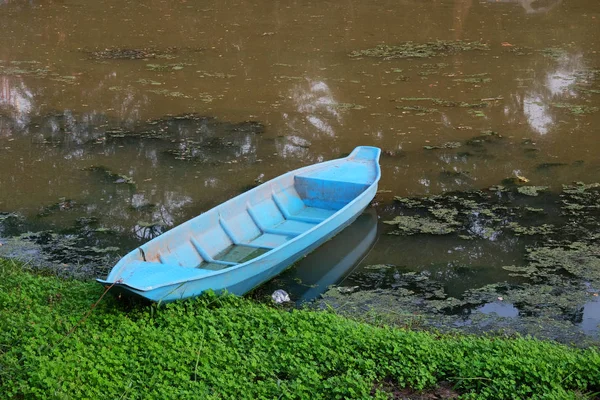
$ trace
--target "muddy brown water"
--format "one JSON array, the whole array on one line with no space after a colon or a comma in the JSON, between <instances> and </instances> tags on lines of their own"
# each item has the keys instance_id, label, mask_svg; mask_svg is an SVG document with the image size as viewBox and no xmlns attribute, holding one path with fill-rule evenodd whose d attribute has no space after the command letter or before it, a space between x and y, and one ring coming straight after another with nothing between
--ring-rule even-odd
<instances>
[{"instance_id":1,"label":"muddy brown water","mask_svg":"<svg viewBox=\"0 0 600 400\"><path fill-rule=\"evenodd\" d=\"M294 2L263 1L147 2L35 1L0 0L0 212L18 213L23 220L14 232L68 229L90 223L96 232L111 232L120 238L110 243L121 255L145 240L255 185L296 167L341 156L360 144L382 147L382 177L376 212L385 217L394 196L424 196L456 190L484 189L512 177L526 178L533 185L546 185L555 190L572 181L597 182L600 176L600 139L600 4L595 0L486 0ZM523 243L500 245L488 240L466 249L461 244L412 238L405 241L381 236L362 264L393 263L419 270L431 265L473 264L499 266L513 263L523 252ZM353 54L382 44L429 43L439 41L477 42L486 48L443 53L429 57L387 58ZM505 280L507 276L496 268L480 268L471 280L455 279L458 294L470 286ZM431 274L452 275L441 266Z\"/></svg>"}]
</instances>

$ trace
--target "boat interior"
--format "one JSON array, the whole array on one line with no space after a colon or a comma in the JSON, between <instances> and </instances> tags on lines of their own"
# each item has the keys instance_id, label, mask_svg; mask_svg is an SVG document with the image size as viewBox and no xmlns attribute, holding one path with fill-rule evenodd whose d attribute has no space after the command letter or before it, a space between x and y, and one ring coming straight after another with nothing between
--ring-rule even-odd
<instances>
[{"instance_id":1,"label":"boat interior","mask_svg":"<svg viewBox=\"0 0 600 400\"><path fill-rule=\"evenodd\" d=\"M367 189L376 178L377 170L372 158L349 157L331 165L308 169L299 174L287 174L226 202L162 235L160 240L152 240L140 248L137 260L144 263L158 263L204 270L220 270L246 262L282 245L313 228L334 214Z\"/></svg>"}]
</instances>

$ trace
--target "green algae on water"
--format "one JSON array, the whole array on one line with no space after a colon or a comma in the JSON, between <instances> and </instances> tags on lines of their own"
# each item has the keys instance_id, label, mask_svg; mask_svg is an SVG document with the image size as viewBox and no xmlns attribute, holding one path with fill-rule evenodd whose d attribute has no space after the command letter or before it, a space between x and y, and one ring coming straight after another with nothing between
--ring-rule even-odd
<instances>
[{"instance_id":1,"label":"green algae on water","mask_svg":"<svg viewBox=\"0 0 600 400\"><path fill-rule=\"evenodd\" d=\"M540 192L544 192L544 191L548 190L548 186L521 186L517 188L518 193L528 196L538 196Z\"/></svg>"},{"instance_id":2,"label":"green algae on water","mask_svg":"<svg viewBox=\"0 0 600 400\"><path fill-rule=\"evenodd\" d=\"M498 282L474 286L459 294L450 295L452 287L443 282L445 277L459 272L461 267L449 262L440 274L434 273L430 266L405 265L398 267L388 264L364 268L344 281L348 285L365 282L361 290L350 293L331 291L323 294L323 301L339 312L352 318L363 318L401 326L416 324L423 328L474 333L518 333L583 345L600 344L600 332L583 331L586 304L596 300L600 286L600 183L578 183L565 185L560 193L551 192L546 187L524 186L495 186L492 191L456 192L433 196L408 198L396 197L394 218L385 221L393 227L387 232L399 236L397 241L415 240L414 235L429 235L427 243L465 239L459 247L471 250L475 261L481 251L481 240L512 247L524 243L522 255L496 267L486 266L480 268L497 268ZM463 271L472 271L474 266L465 265ZM545 192L543 197L530 195ZM410 269L423 268L420 272Z\"/></svg>"},{"instance_id":3,"label":"green algae on water","mask_svg":"<svg viewBox=\"0 0 600 400\"><path fill-rule=\"evenodd\" d=\"M545 57L547 57L555 60L559 60L567 57L568 56L568 52L564 49L556 47L550 47L552 48L547 48L540 50L540 53Z\"/></svg>"},{"instance_id":4,"label":"green algae on water","mask_svg":"<svg viewBox=\"0 0 600 400\"><path fill-rule=\"evenodd\" d=\"M426 217L412 216L397 216L392 220L383 222L386 224L391 225L396 225L397 230L388 233L391 235L407 235L420 234L445 235L454 232L455 228L452 223L445 222Z\"/></svg>"},{"instance_id":5,"label":"green algae on water","mask_svg":"<svg viewBox=\"0 0 600 400\"><path fill-rule=\"evenodd\" d=\"M455 149L460 147L463 145L459 142L446 142L441 145L437 146L428 145L424 146L422 147L427 150L444 149Z\"/></svg>"},{"instance_id":6,"label":"green algae on water","mask_svg":"<svg viewBox=\"0 0 600 400\"><path fill-rule=\"evenodd\" d=\"M366 108L363 106L358 104L350 103L338 103L331 105L333 108L344 111L349 110L360 110Z\"/></svg>"},{"instance_id":7,"label":"green algae on water","mask_svg":"<svg viewBox=\"0 0 600 400\"><path fill-rule=\"evenodd\" d=\"M445 41L439 40L439 41L423 43L407 42L395 46L382 44L370 49L353 51L348 55L351 57L371 57L382 58L385 60L404 58L427 58L436 56L440 56L457 53L465 51L482 50L488 50L488 45L478 41L470 42L458 40L456 41Z\"/></svg>"},{"instance_id":8,"label":"green algae on water","mask_svg":"<svg viewBox=\"0 0 600 400\"><path fill-rule=\"evenodd\" d=\"M175 58L175 53L179 50L176 48L170 47L163 50L152 48L109 48L101 50L93 51L88 52L90 59L97 60L138 60L160 58L166 59Z\"/></svg>"},{"instance_id":9,"label":"green algae on water","mask_svg":"<svg viewBox=\"0 0 600 400\"><path fill-rule=\"evenodd\" d=\"M599 107L576 104L563 103L559 103L555 102L550 105L557 108L566 109L573 115L578 116L594 113L600 109Z\"/></svg>"},{"instance_id":10,"label":"green algae on water","mask_svg":"<svg viewBox=\"0 0 600 400\"><path fill-rule=\"evenodd\" d=\"M109 168L99 165L101 166L91 166L84 169L84 170L92 172L100 175L106 180L111 183L116 184L124 184L128 185L135 186L135 182L132 177L112 172Z\"/></svg>"}]
</instances>

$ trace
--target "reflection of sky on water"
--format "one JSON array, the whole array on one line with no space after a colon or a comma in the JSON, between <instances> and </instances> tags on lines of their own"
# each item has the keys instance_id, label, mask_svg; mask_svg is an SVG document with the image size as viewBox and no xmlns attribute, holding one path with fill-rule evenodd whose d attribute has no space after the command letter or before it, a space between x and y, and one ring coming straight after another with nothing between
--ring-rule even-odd
<instances>
[{"instance_id":1,"label":"reflection of sky on water","mask_svg":"<svg viewBox=\"0 0 600 400\"><path fill-rule=\"evenodd\" d=\"M531 14L540 14L547 13L559 4L560 4L562 0L486 0L490 3L514 3L520 5L524 9L526 13Z\"/></svg>"},{"instance_id":2,"label":"reflection of sky on water","mask_svg":"<svg viewBox=\"0 0 600 400\"><path fill-rule=\"evenodd\" d=\"M569 99L579 96L574 87L582 71L586 69L582 54L570 54L566 53L558 58L556 67L550 70L543 75L543 79L534 83L534 88L526 92L523 96L522 100L519 100L520 94L513 95L518 102L522 102L522 110L532 130L542 135L547 134L555 125L552 103L567 99Z\"/></svg>"},{"instance_id":3,"label":"reflection of sky on water","mask_svg":"<svg viewBox=\"0 0 600 400\"><path fill-rule=\"evenodd\" d=\"M583 308L583 313L582 320L579 325L584 332L589 333L594 333L598 332L598 328L600 324L600 301L597 296L593 301L586 303Z\"/></svg>"},{"instance_id":4,"label":"reflection of sky on water","mask_svg":"<svg viewBox=\"0 0 600 400\"><path fill-rule=\"evenodd\" d=\"M554 120L550 113L550 106L544 102L541 96L527 94L523 100L523 111L532 130L540 134L545 135L554 124Z\"/></svg>"},{"instance_id":5,"label":"reflection of sky on water","mask_svg":"<svg viewBox=\"0 0 600 400\"><path fill-rule=\"evenodd\" d=\"M29 115L32 111L33 107L33 101L34 95L27 87L22 79L9 76L0 76L0 111L5 110L11 117L16 127L22 127L29 121ZM0 136L9 134L10 133L0 130Z\"/></svg>"},{"instance_id":6,"label":"reflection of sky on water","mask_svg":"<svg viewBox=\"0 0 600 400\"><path fill-rule=\"evenodd\" d=\"M519 311L513 304L504 302L498 301L499 302L487 303L480 307L474 311L479 312L485 314L496 314L501 317L509 318L513 318L518 317Z\"/></svg>"},{"instance_id":7,"label":"reflection of sky on water","mask_svg":"<svg viewBox=\"0 0 600 400\"><path fill-rule=\"evenodd\" d=\"M287 113L283 113L283 118L287 128L287 133L300 139L305 138L316 139L323 138L332 138L336 136L336 126L342 124L342 116L338 108L339 103L335 99L332 91L328 84L322 81L307 79L305 83L295 85L289 92L288 98L292 101L292 106L296 113L291 114ZM278 149L283 157L292 156L301 156L305 151L303 146L288 141Z\"/></svg>"}]
</instances>

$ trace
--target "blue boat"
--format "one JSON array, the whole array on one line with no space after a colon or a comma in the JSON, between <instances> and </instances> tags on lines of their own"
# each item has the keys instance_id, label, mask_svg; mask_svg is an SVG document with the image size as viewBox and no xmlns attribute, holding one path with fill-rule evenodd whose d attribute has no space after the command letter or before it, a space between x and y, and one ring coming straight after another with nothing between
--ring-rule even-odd
<instances>
[{"instance_id":1,"label":"blue boat","mask_svg":"<svg viewBox=\"0 0 600 400\"><path fill-rule=\"evenodd\" d=\"M347 157L317 164L291 171L242 194L166 232L127 254L113 268L106 279L98 279L99 283L116 291L136 295L157 302L167 302L197 296L208 290L241 295L275 276L342 230L356 219L374 198L381 174L379 165L380 149L375 147L359 146Z\"/></svg>"}]
</instances>

